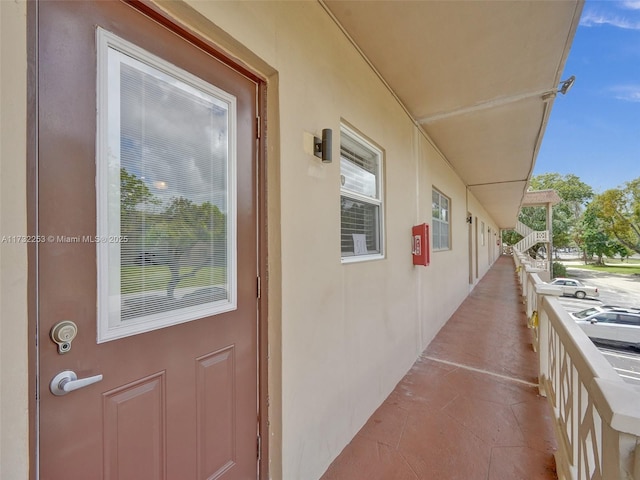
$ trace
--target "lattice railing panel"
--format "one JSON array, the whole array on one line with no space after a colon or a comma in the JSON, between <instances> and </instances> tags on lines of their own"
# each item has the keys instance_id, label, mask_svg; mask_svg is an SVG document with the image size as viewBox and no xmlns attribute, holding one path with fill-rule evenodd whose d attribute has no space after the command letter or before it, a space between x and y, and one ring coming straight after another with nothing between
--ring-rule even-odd
<instances>
[{"instance_id":1,"label":"lattice railing panel","mask_svg":"<svg viewBox=\"0 0 640 480\"><path fill-rule=\"evenodd\" d=\"M602 480L602 420L595 407L584 384L580 383L580 396L579 394L580 408L579 429L578 436L579 440L578 447L578 479Z\"/></svg>"},{"instance_id":2,"label":"lattice railing panel","mask_svg":"<svg viewBox=\"0 0 640 480\"><path fill-rule=\"evenodd\" d=\"M514 245L515 249L521 252L525 252L538 243L547 243L549 240L549 231L533 231Z\"/></svg>"},{"instance_id":3,"label":"lattice railing panel","mask_svg":"<svg viewBox=\"0 0 640 480\"><path fill-rule=\"evenodd\" d=\"M562 480L606 480L613 479L640 480L640 392L636 387L625 382L589 340L553 296L538 293L535 303L530 294L541 281L537 273L524 271L519 267L519 278L527 304L527 316L537 336L540 372L540 393L547 397L553 412L558 449L555 455L558 477ZM522 268L521 258L514 254L515 264ZM535 310L536 322L532 321L532 315Z\"/></svg>"},{"instance_id":4,"label":"lattice railing panel","mask_svg":"<svg viewBox=\"0 0 640 480\"><path fill-rule=\"evenodd\" d=\"M549 352L550 355L549 368L551 374L550 381L553 391L552 395L550 399L556 410L557 420L561 437L557 440L563 443L564 449L569 458L569 463L574 464L574 448L572 440L574 432L574 422L572 397L573 391L573 370L571 367L571 361L565 350L560 338L556 331L550 327L549 334L550 345Z\"/></svg>"},{"instance_id":5,"label":"lattice railing panel","mask_svg":"<svg viewBox=\"0 0 640 480\"><path fill-rule=\"evenodd\" d=\"M562 436L559 441L563 442L569 463L577 467L577 479L582 480L603 480L602 473L602 421L579 375L558 334L554 329L550 327L549 336L549 363L550 383L551 388L547 392L550 402L555 406L559 431Z\"/></svg>"}]
</instances>

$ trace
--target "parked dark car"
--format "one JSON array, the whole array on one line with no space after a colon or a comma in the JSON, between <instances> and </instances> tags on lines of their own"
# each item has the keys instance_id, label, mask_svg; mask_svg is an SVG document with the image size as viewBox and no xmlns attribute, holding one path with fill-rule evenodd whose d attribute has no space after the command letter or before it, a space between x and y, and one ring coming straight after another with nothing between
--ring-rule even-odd
<instances>
[{"instance_id":1,"label":"parked dark car","mask_svg":"<svg viewBox=\"0 0 640 480\"><path fill-rule=\"evenodd\" d=\"M143 266L150 265L161 265L163 264L161 256L155 253L151 252L142 252L136 256L134 260L134 264Z\"/></svg>"}]
</instances>

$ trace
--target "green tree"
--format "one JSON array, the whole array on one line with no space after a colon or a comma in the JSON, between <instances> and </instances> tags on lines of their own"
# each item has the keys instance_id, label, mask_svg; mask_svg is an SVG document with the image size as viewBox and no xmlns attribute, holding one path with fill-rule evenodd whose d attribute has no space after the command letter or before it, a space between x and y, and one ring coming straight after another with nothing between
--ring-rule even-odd
<instances>
[{"instance_id":1,"label":"green tree","mask_svg":"<svg viewBox=\"0 0 640 480\"><path fill-rule=\"evenodd\" d=\"M573 239L573 234L579 223L586 204L594 195L593 188L581 181L579 177L573 174L561 175L557 173L547 173L532 177L530 184L531 190L541 190L552 189L556 191L561 199L559 203L553 206L552 237L554 246L561 248L570 246ZM542 211L541 218L537 219L537 228L531 225L534 228L544 230L546 219L543 209L537 209Z\"/></svg>"},{"instance_id":2,"label":"green tree","mask_svg":"<svg viewBox=\"0 0 640 480\"><path fill-rule=\"evenodd\" d=\"M128 172L125 168L120 168L120 192L121 214L129 214L135 212L140 204L159 204L159 200L153 195L147 185L135 175Z\"/></svg>"},{"instance_id":3,"label":"green tree","mask_svg":"<svg viewBox=\"0 0 640 480\"><path fill-rule=\"evenodd\" d=\"M614 238L624 247L636 253L640 253L640 178L625 183L625 187L608 190L595 197L592 202L602 224L604 233L610 237Z\"/></svg>"},{"instance_id":4,"label":"green tree","mask_svg":"<svg viewBox=\"0 0 640 480\"><path fill-rule=\"evenodd\" d=\"M176 287L183 280L194 276L203 268L212 265L212 260L215 254L225 251L224 246L226 239L226 217L217 207L208 202L197 204L183 197L173 199L164 211L156 216L147 234L147 240L162 252L162 258L161 263L168 267L170 274L170 279L167 285L167 297L173 300Z\"/></svg>"},{"instance_id":5,"label":"green tree","mask_svg":"<svg viewBox=\"0 0 640 480\"><path fill-rule=\"evenodd\" d=\"M121 245L121 258L123 264L130 264L135 261L136 256L141 253L140 250L145 234L145 229L152 207L160 204L160 200L155 197L145 182L134 174L128 172L125 168L120 168L120 234L128 240Z\"/></svg>"},{"instance_id":6,"label":"green tree","mask_svg":"<svg viewBox=\"0 0 640 480\"><path fill-rule=\"evenodd\" d=\"M593 188L581 181L579 177L573 174L568 174L564 176L557 173L547 173L532 177L530 184L530 190L539 190L552 189L556 191L562 200L561 202L554 207L554 216L556 211L563 212L566 217L578 221L584 209L585 204L594 196Z\"/></svg>"},{"instance_id":7,"label":"green tree","mask_svg":"<svg viewBox=\"0 0 640 480\"><path fill-rule=\"evenodd\" d=\"M530 185L530 191L547 190L551 189L556 191L561 199L559 203L553 206L552 224L551 233L554 246L560 248L567 247L571 245L574 238L574 234L580 223L581 214L584 209L584 205L593 197L593 188L581 181L579 177L573 174L561 175L557 173L545 173L531 178ZM519 221L533 229L539 231L546 230L546 209L542 207L522 207L519 216ZM541 245L537 245L532 248L534 257ZM514 240L514 237L503 237L504 241Z\"/></svg>"},{"instance_id":8,"label":"green tree","mask_svg":"<svg viewBox=\"0 0 640 480\"><path fill-rule=\"evenodd\" d=\"M523 237L513 230L503 230L502 233L502 243L505 245L514 245Z\"/></svg>"},{"instance_id":9,"label":"green tree","mask_svg":"<svg viewBox=\"0 0 640 480\"><path fill-rule=\"evenodd\" d=\"M602 214L598 206L595 202L591 202L587 207L582 218L580 240L584 255L584 260L586 264L588 258L595 256L597 257L596 263L600 265L603 264L603 256L611 256L614 251L613 244L608 236L604 231L603 225L601 217Z\"/></svg>"},{"instance_id":10,"label":"green tree","mask_svg":"<svg viewBox=\"0 0 640 480\"><path fill-rule=\"evenodd\" d=\"M613 256L618 255L619 255L622 261L623 261L628 258L634 253L631 251L625 246L621 244L616 242L612 249L613 251Z\"/></svg>"}]
</instances>

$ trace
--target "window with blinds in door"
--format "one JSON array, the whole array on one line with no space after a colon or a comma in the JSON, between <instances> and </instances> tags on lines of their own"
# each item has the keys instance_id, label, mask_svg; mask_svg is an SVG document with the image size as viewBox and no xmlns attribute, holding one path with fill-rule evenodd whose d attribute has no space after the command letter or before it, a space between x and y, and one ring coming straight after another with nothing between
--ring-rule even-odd
<instances>
[{"instance_id":1,"label":"window with blinds in door","mask_svg":"<svg viewBox=\"0 0 640 480\"><path fill-rule=\"evenodd\" d=\"M341 254L343 262L357 261L382 258L384 254L383 243L383 206L382 183L382 151L364 138L349 128L342 126L340 142L341 196Z\"/></svg>"},{"instance_id":2,"label":"window with blinds in door","mask_svg":"<svg viewBox=\"0 0 640 480\"><path fill-rule=\"evenodd\" d=\"M97 230L96 243L98 259L98 343L138 334L231 311L237 309L236 194L236 97L185 71L106 31L98 29L98 69Z\"/></svg>"}]
</instances>

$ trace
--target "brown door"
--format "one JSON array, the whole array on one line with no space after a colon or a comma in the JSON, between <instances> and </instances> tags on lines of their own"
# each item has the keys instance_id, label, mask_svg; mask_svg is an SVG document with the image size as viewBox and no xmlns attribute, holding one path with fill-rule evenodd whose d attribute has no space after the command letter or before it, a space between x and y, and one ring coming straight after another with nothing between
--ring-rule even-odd
<instances>
[{"instance_id":1,"label":"brown door","mask_svg":"<svg viewBox=\"0 0 640 480\"><path fill-rule=\"evenodd\" d=\"M108 1L38 2L38 102L37 229L39 237L37 265L39 438L38 463L40 479L119 480L255 479L257 470L257 254L255 165L256 135L256 83L125 3ZM55 325L60 327L59 344L50 337Z\"/></svg>"}]
</instances>

